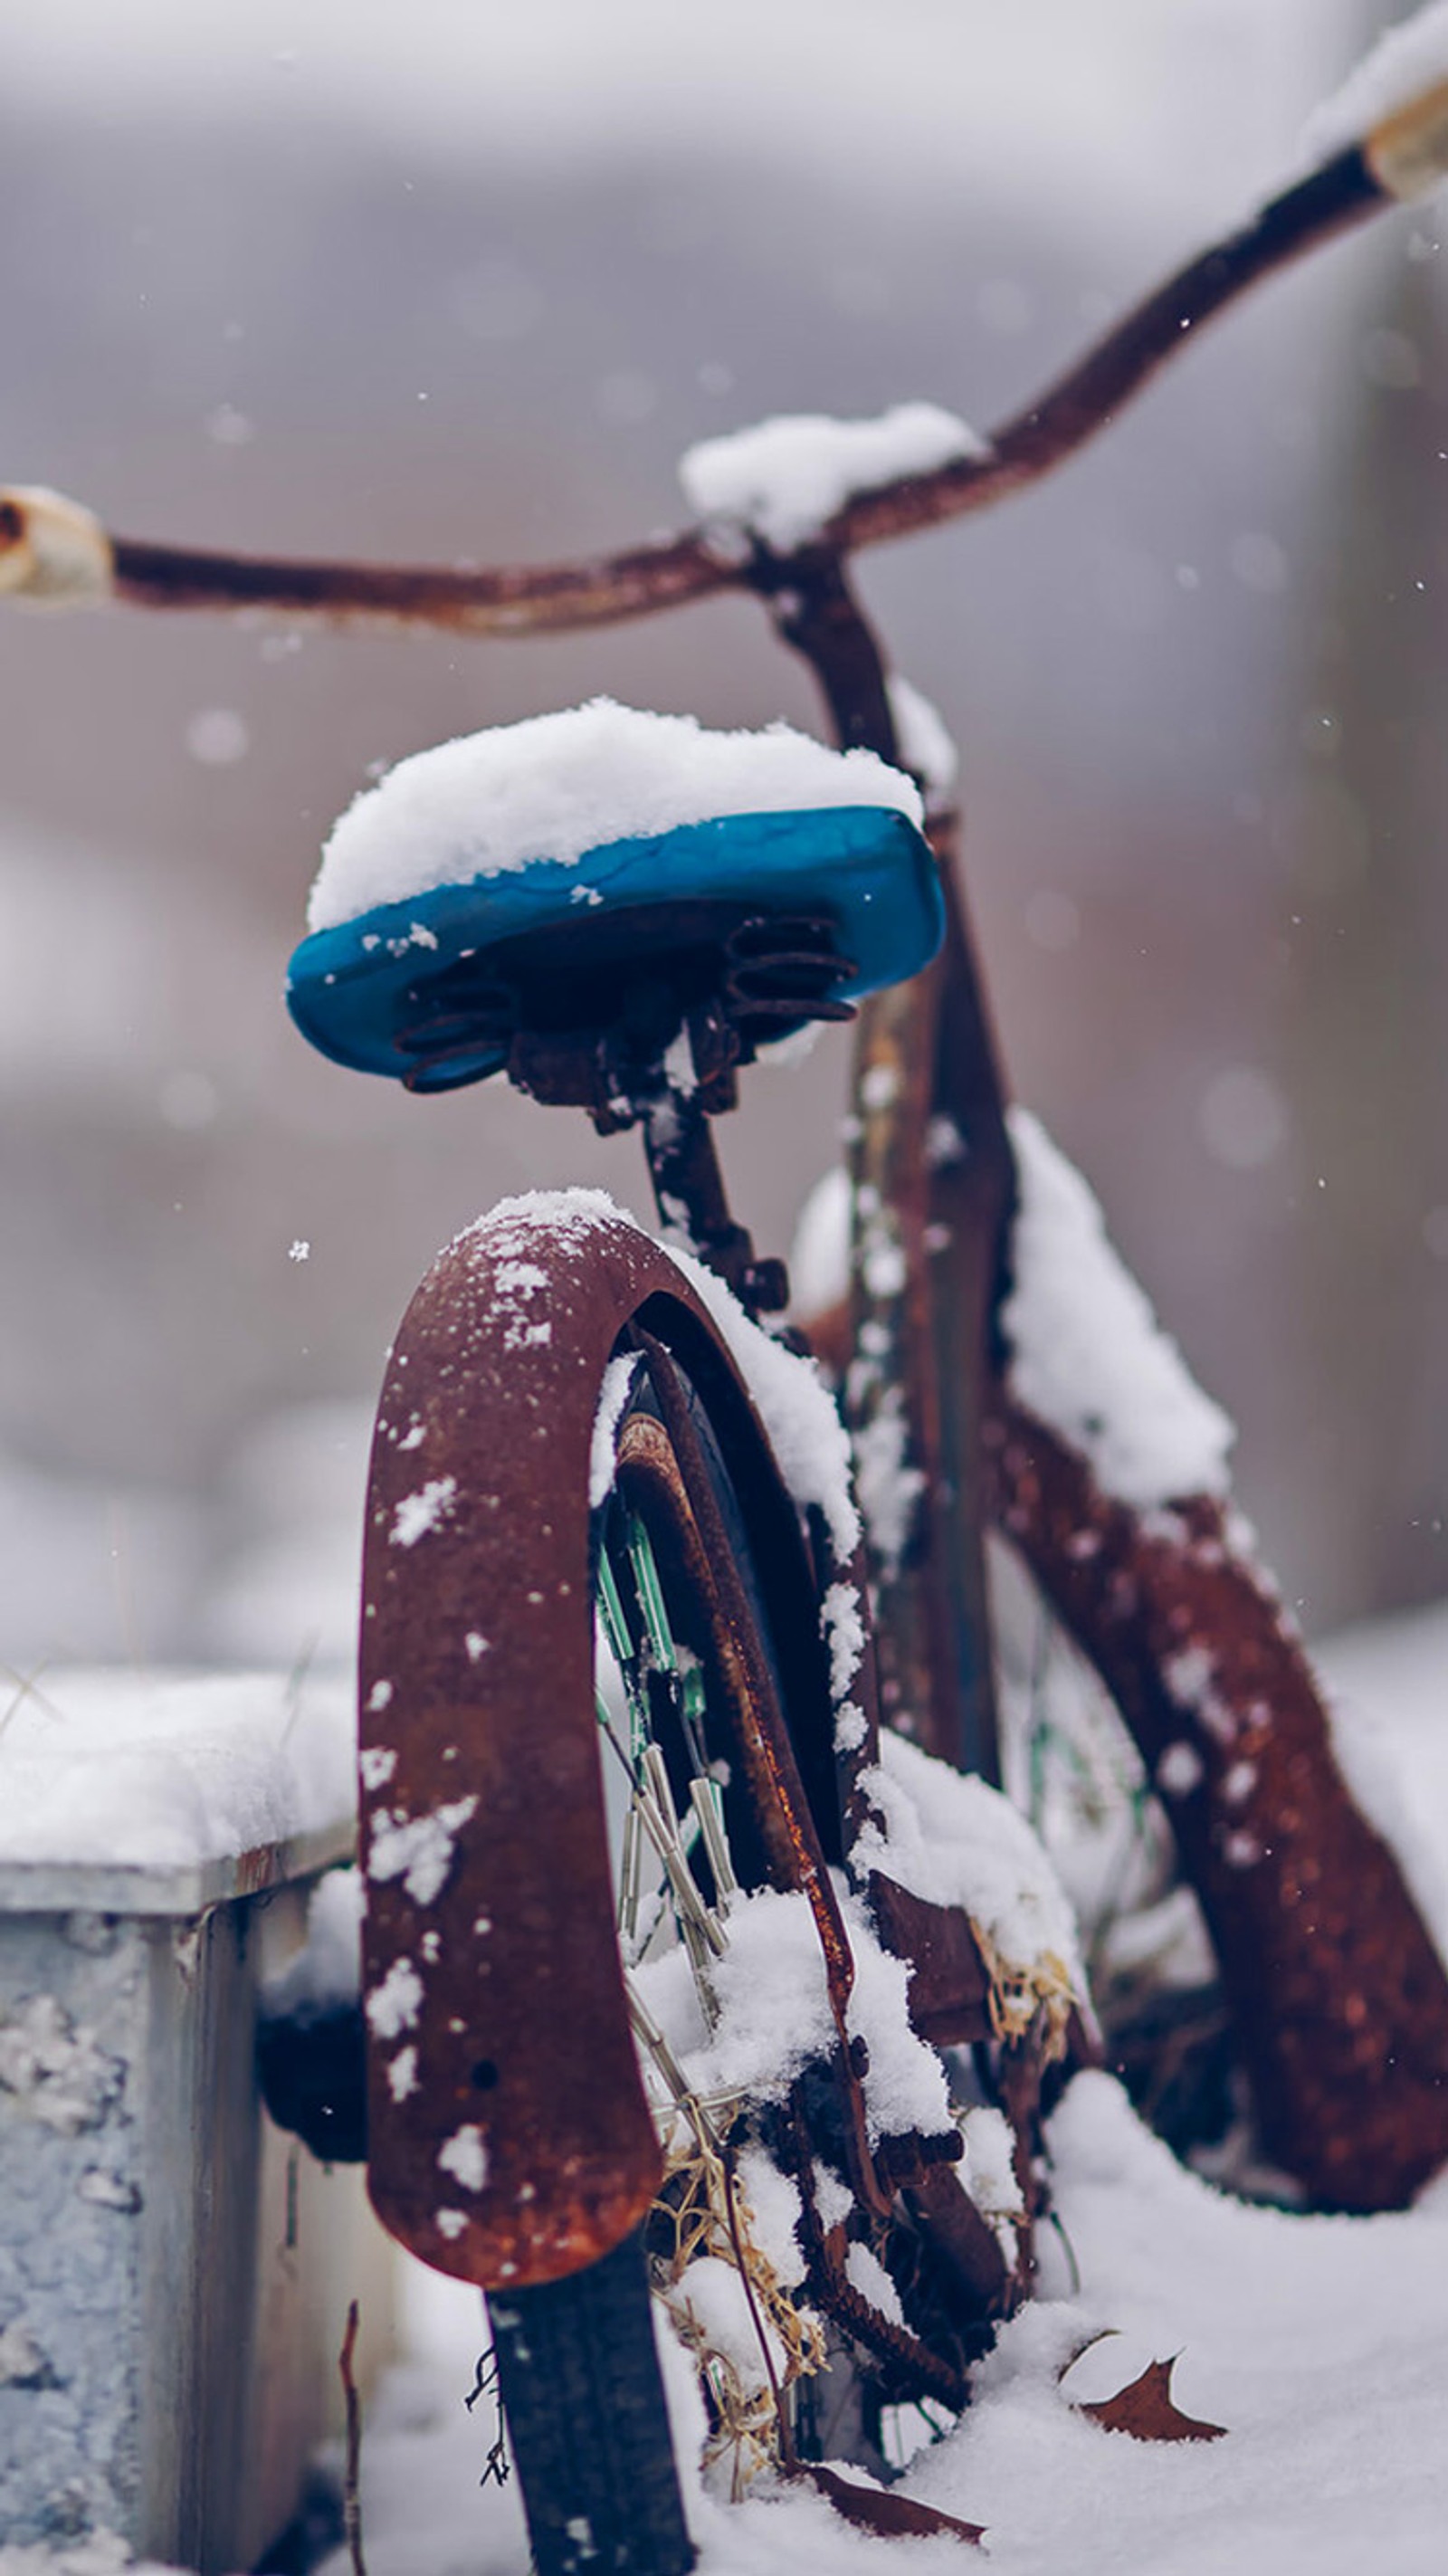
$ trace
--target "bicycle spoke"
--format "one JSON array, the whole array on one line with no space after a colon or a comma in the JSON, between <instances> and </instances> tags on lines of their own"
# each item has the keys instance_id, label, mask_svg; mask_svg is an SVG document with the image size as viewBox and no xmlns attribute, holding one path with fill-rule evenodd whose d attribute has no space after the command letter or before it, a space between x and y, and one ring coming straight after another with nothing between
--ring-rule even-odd
<instances>
[{"instance_id":1,"label":"bicycle spoke","mask_svg":"<svg viewBox=\"0 0 1448 2576\"><path fill-rule=\"evenodd\" d=\"M675 1670L675 1651L651 1544L641 1522L631 1514L627 1526L627 1548L655 1668L664 1674Z\"/></svg>"},{"instance_id":2,"label":"bicycle spoke","mask_svg":"<svg viewBox=\"0 0 1448 2576\"><path fill-rule=\"evenodd\" d=\"M716 1883L716 1906L726 1910L729 1898L738 1893L738 1884L728 1847L724 1819L722 1795L718 1783L710 1777L696 1774L690 1783L690 1795Z\"/></svg>"}]
</instances>

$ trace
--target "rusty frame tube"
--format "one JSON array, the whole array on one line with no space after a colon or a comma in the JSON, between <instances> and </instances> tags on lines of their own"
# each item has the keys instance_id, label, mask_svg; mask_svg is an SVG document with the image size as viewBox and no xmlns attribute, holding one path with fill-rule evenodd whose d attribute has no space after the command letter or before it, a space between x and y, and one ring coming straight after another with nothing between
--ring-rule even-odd
<instances>
[{"instance_id":1,"label":"rusty frame tube","mask_svg":"<svg viewBox=\"0 0 1448 2576\"><path fill-rule=\"evenodd\" d=\"M1167 1510L1143 1515L1101 1491L1082 1458L1002 1391L984 1433L994 1515L1108 1689L1167 1808L1186 1878L1202 1903L1269 2153L1304 2185L1316 2206L1363 2212L1403 2206L1448 2157L1448 1977L1395 1854L1357 1807L1335 1757L1325 1702L1296 1629L1230 1508L1214 1495L1187 1496Z\"/></svg>"}]
</instances>

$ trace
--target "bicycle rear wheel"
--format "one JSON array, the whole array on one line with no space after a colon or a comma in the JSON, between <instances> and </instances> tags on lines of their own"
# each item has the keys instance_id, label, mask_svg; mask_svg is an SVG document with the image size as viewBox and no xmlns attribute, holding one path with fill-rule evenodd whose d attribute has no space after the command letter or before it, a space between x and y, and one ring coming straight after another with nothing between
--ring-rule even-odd
<instances>
[{"instance_id":1,"label":"bicycle rear wheel","mask_svg":"<svg viewBox=\"0 0 1448 2576\"><path fill-rule=\"evenodd\" d=\"M768 1595L773 1592L789 1628L802 1574L777 1519L770 1579L701 1392L664 1345L636 1326L612 1364L628 1384L612 1429L612 1485L593 1513L596 1703L621 1957L655 2113L668 2151L664 2190L649 2226L596 2264L555 2283L489 2297L501 2396L526 2495L540 2576L598 2564L668 2576L684 2565L667 2427L653 2362L653 2297L660 2293L692 2344L715 2450L758 2460L778 2452L777 2410L796 2365L823 2357L822 2333L780 2291L755 2249L748 2206L734 2179L728 2133L738 2105L694 2097L644 1996L650 1980L677 1989L687 1960L702 2018L715 2011L709 1967L728 1944L728 1912L745 1893L773 1888L807 1902L803 1882L824 1872L801 1774L776 1718L785 1690ZM813 1611L792 1642L810 1647L801 1690L826 1709ZM710 2266L708 2316L694 2313L700 2256ZM720 2333L721 2294L734 2332Z\"/></svg>"},{"instance_id":2,"label":"bicycle rear wheel","mask_svg":"<svg viewBox=\"0 0 1448 2576\"><path fill-rule=\"evenodd\" d=\"M374 1451L364 1592L362 1772L369 1885L365 1964L372 2194L386 2223L428 2262L484 2285L492 2307L501 2392L541 2576L588 2566L671 2576L691 2563L653 2340L653 2312L639 2231L665 2169L658 2134L678 2108L646 2095L630 2032L625 1972L709 1938L733 1885L790 1895L814 1950L848 1979L849 1953L827 1865L839 1856L827 1666L807 1541L742 1387L699 1301L665 1255L594 1201L577 1228L498 1217L449 1249L419 1293L395 1348ZM614 1464L597 1510L587 1504L598 1393L608 1383Z\"/></svg>"}]
</instances>

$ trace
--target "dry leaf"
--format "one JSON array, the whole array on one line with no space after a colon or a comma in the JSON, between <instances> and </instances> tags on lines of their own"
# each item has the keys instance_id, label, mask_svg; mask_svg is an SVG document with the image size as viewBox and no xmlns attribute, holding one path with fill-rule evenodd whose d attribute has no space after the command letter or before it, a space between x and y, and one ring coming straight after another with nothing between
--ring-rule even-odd
<instances>
[{"instance_id":1,"label":"dry leaf","mask_svg":"<svg viewBox=\"0 0 1448 2576\"><path fill-rule=\"evenodd\" d=\"M1183 2414L1174 2403L1171 2386L1176 2356L1169 2361L1151 2361L1134 2381L1110 2398L1080 2404L1075 2410L1111 2431L1123 2432L1140 2441L1208 2441L1223 2437L1227 2428Z\"/></svg>"},{"instance_id":2,"label":"dry leaf","mask_svg":"<svg viewBox=\"0 0 1448 2576\"><path fill-rule=\"evenodd\" d=\"M1077 2363L1100 2344L1117 2337L1120 2330L1113 2327L1102 2327L1081 2335L1072 2345L1058 2368L1056 2375L1058 2384L1062 2383Z\"/></svg>"},{"instance_id":3,"label":"dry leaf","mask_svg":"<svg viewBox=\"0 0 1448 2576\"><path fill-rule=\"evenodd\" d=\"M820 2464L800 2463L797 2474L815 2485L847 2521L886 2537L925 2536L949 2534L973 2546L983 2538L983 2528L913 2500L895 2491L862 2485Z\"/></svg>"}]
</instances>

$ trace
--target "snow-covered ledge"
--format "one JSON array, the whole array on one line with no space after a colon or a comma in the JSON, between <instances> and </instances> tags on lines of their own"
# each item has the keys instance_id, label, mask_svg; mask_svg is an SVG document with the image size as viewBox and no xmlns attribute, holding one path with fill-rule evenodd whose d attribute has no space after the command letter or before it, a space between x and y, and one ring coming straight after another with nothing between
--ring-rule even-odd
<instances>
[{"instance_id":1,"label":"snow-covered ledge","mask_svg":"<svg viewBox=\"0 0 1448 2576\"><path fill-rule=\"evenodd\" d=\"M308 1887L351 1848L353 1715L349 1685L283 1679L48 1671L0 1707L0 2530L7 2542L58 2545L81 2534L112 2532L141 2554L203 2572L252 2565L296 2509L307 2452L328 2427L347 2298L360 2294L374 2346L388 2338L388 2292L354 2174L324 2175L263 2117L253 2067L258 1987L302 1940Z\"/></svg>"}]
</instances>

